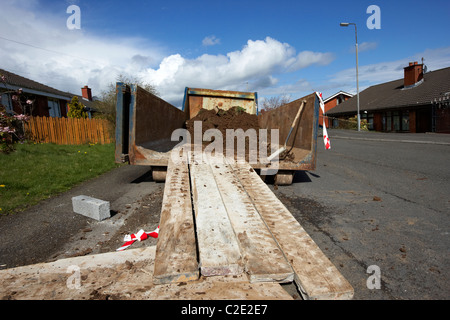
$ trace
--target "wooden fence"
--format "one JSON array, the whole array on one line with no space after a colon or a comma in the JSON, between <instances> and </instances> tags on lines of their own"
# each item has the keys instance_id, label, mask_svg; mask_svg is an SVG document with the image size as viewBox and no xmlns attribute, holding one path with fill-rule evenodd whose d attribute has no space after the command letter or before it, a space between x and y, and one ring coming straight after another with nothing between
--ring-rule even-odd
<instances>
[{"instance_id":1,"label":"wooden fence","mask_svg":"<svg viewBox=\"0 0 450 320\"><path fill-rule=\"evenodd\" d=\"M109 122L103 119L85 119L65 118L43 117L32 117L25 125L25 130L29 133L32 140L37 142L61 144L62 145L74 145L90 143L108 144L114 142L113 131Z\"/></svg>"}]
</instances>

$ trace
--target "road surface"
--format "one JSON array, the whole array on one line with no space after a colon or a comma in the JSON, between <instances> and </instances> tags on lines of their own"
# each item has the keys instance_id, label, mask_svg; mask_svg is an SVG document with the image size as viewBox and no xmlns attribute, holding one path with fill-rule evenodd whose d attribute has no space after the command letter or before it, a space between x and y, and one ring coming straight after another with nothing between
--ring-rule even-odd
<instances>
[{"instance_id":1,"label":"road surface","mask_svg":"<svg viewBox=\"0 0 450 320\"><path fill-rule=\"evenodd\" d=\"M294 214L306 230L354 287L356 299L448 299L450 295L449 269L450 257L449 225L450 202L450 135L426 134L391 134L337 130L329 130L331 150L324 150L322 139L318 139L317 170L297 173L294 184L290 186L277 188L276 193Z\"/></svg>"}]
</instances>

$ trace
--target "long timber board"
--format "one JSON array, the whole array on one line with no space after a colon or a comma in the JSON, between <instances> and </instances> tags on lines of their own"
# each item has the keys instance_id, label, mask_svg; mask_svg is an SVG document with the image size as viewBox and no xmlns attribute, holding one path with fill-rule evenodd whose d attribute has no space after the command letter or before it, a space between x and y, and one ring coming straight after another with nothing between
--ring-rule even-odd
<instances>
[{"instance_id":1,"label":"long timber board","mask_svg":"<svg viewBox=\"0 0 450 320\"><path fill-rule=\"evenodd\" d=\"M294 277L294 272L259 214L245 190L235 175L231 166L223 161L210 161L210 166L233 228L238 240L242 255L245 269L251 283L258 282L279 282L281 283L292 282Z\"/></svg>"},{"instance_id":2,"label":"long timber board","mask_svg":"<svg viewBox=\"0 0 450 320\"><path fill-rule=\"evenodd\" d=\"M155 284L182 282L199 279L199 274L194 223L193 217L188 165L187 157L183 158L183 154L177 153L175 149L169 159L167 174L160 220L160 230L156 249L154 273L153 278Z\"/></svg>"},{"instance_id":3,"label":"long timber board","mask_svg":"<svg viewBox=\"0 0 450 320\"><path fill-rule=\"evenodd\" d=\"M207 162L191 158L190 171L195 215L195 219L201 274L204 276L213 276L236 275L241 274L243 270L242 258L238 243L227 213L227 212L210 166Z\"/></svg>"},{"instance_id":4,"label":"long timber board","mask_svg":"<svg viewBox=\"0 0 450 320\"><path fill-rule=\"evenodd\" d=\"M251 168L249 164L231 164L237 176L270 230L294 270L295 274L294 280L303 298L308 300L335 299L352 299L354 292L353 288L349 283L325 255L313 240L294 217L269 188Z\"/></svg>"}]
</instances>

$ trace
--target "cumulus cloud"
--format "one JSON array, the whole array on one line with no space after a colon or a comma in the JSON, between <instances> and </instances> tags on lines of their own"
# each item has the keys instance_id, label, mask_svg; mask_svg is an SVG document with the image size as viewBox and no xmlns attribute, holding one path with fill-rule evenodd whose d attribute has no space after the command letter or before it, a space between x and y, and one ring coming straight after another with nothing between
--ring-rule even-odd
<instances>
[{"instance_id":1,"label":"cumulus cloud","mask_svg":"<svg viewBox=\"0 0 450 320\"><path fill-rule=\"evenodd\" d=\"M268 36L264 40L248 40L247 44L240 50L230 52L225 55L211 55L205 54L193 59L187 59L178 54L172 55L164 58L157 69L149 68L141 73L141 77L156 85L159 92L170 100L181 100L185 86L233 90L245 90L248 82L251 86L251 90L264 89L278 84L277 75L298 70L315 64L320 65L326 65L334 59L333 54L308 51L304 51L297 54L294 48L286 43L282 43Z\"/></svg>"},{"instance_id":2,"label":"cumulus cloud","mask_svg":"<svg viewBox=\"0 0 450 320\"><path fill-rule=\"evenodd\" d=\"M121 74L134 74L143 69L157 65L165 55L163 47L139 38L116 38L112 39L90 34L85 30L68 30L66 26L66 20L69 16L64 12L60 15L43 12L38 1L5 0L0 11L0 59L2 68L61 90L80 95L82 86L87 85L93 88L95 94L99 94L103 90Z\"/></svg>"}]
</instances>

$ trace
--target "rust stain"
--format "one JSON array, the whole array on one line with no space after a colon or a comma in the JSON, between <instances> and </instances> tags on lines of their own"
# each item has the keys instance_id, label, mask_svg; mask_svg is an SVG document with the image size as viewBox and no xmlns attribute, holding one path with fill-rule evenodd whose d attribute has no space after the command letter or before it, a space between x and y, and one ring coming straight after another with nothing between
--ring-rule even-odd
<instances>
[{"instance_id":1,"label":"rust stain","mask_svg":"<svg viewBox=\"0 0 450 320\"><path fill-rule=\"evenodd\" d=\"M134 154L134 158L137 160L142 160L147 158L141 153L140 153L135 145L133 145Z\"/></svg>"}]
</instances>

